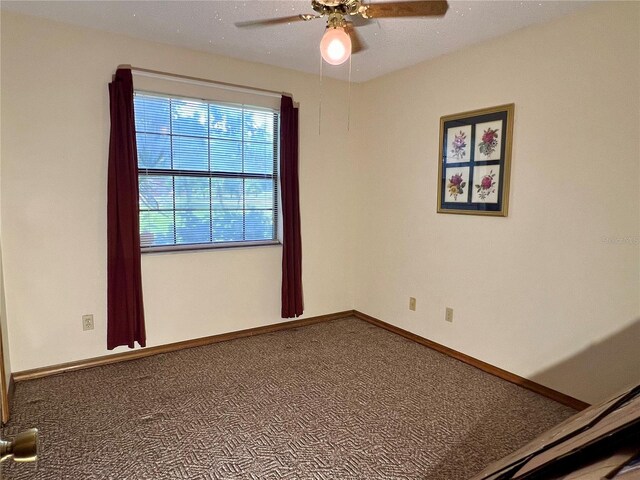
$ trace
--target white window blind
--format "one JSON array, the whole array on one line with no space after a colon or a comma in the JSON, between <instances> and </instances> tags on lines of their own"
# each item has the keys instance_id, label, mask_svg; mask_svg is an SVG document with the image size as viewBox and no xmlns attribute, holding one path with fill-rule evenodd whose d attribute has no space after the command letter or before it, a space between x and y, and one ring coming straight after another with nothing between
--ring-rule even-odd
<instances>
[{"instance_id":1,"label":"white window blind","mask_svg":"<svg viewBox=\"0 0 640 480\"><path fill-rule=\"evenodd\" d=\"M279 112L271 108L233 104L169 95L136 91L134 97L135 123L138 154L140 202L140 232L143 251L183 248L204 248L225 245L240 245L277 242L278 194L277 168L278 164Z\"/></svg>"}]
</instances>

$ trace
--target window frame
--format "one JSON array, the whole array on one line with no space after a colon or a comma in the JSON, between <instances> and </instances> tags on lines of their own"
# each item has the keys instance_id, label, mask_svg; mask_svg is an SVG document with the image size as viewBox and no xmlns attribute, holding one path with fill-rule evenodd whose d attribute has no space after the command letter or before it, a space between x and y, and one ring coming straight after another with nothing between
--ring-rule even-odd
<instances>
[{"instance_id":1,"label":"window frame","mask_svg":"<svg viewBox=\"0 0 640 480\"><path fill-rule=\"evenodd\" d=\"M281 216L280 165L280 112L274 109L242 103L236 103L220 101L210 99L151 91L143 89L134 89L134 99L137 94L166 98L170 101L174 99L205 103L209 112L209 105L237 108L241 111L244 119L245 108L267 111L274 114L274 131L273 135L274 153L273 173L269 174L200 170L156 168L140 168L140 159L137 160L138 184L142 176L173 178L174 184L173 190L174 206L172 210L166 210L176 212L175 203L175 178L197 178L254 179L263 179L272 180L274 189L273 202L273 238L262 240L247 240L159 245L142 245L142 238L140 242L140 250L142 254L170 252L183 252L235 248L282 245L281 236ZM156 132L138 131L134 123L136 136L140 134L157 134ZM171 137L171 145L175 136L180 137L185 136L168 132L167 136ZM138 202L138 217L143 212L139 195ZM205 137L197 137L209 141L215 138L209 134ZM241 143L243 152L245 144L243 128ZM245 222L246 210L243 206L243 226ZM212 202L209 206L210 215L214 212ZM138 158L139 150L136 141L136 155ZM139 236L143 235L139 226ZM210 193L212 187L210 181L209 186ZM243 183L243 199L244 197L244 181ZM171 156L173 163L173 150ZM170 109L169 115L173 114Z\"/></svg>"}]
</instances>

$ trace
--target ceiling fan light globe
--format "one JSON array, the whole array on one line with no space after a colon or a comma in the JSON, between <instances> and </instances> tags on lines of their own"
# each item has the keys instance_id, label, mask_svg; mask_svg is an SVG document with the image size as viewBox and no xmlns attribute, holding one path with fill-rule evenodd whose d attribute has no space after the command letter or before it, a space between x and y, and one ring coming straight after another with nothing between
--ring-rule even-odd
<instances>
[{"instance_id":1,"label":"ceiling fan light globe","mask_svg":"<svg viewBox=\"0 0 640 480\"><path fill-rule=\"evenodd\" d=\"M345 31L342 27L327 28L320 43L320 49L323 60L332 65L339 65L345 62L351 54L352 45L350 36Z\"/></svg>"}]
</instances>

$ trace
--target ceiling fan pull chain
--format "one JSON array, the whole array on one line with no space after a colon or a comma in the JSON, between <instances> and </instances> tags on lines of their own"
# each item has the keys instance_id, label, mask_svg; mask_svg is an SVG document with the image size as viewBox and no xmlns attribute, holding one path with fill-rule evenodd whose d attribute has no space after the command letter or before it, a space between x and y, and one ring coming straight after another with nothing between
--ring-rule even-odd
<instances>
[{"instance_id":1,"label":"ceiling fan pull chain","mask_svg":"<svg viewBox=\"0 0 640 480\"><path fill-rule=\"evenodd\" d=\"M349 68L348 89L348 118L347 131L350 131L350 123L351 101L351 84L352 62L352 56L350 56L349 59Z\"/></svg>"},{"instance_id":2,"label":"ceiling fan pull chain","mask_svg":"<svg viewBox=\"0 0 640 480\"><path fill-rule=\"evenodd\" d=\"M322 95L323 81L322 83L323 75L323 60L321 54L320 57L320 66L319 89L319 116L318 131L319 137L321 134L321 126L322 106Z\"/></svg>"}]
</instances>

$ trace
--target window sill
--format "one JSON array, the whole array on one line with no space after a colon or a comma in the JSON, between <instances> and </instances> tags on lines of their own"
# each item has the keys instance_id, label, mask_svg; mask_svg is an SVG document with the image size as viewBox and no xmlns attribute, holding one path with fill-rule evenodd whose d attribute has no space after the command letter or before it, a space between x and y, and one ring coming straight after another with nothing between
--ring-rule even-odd
<instances>
[{"instance_id":1,"label":"window sill","mask_svg":"<svg viewBox=\"0 0 640 480\"><path fill-rule=\"evenodd\" d=\"M175 253L201 251L235 248L245 248L265 246L278 246L282 245L281 242L269 240L269 241L234 242L224 242L212 244L191 244L179 245L161 246L141 247L141 254L166 253Z\"/></svg>"}]
</instances>

